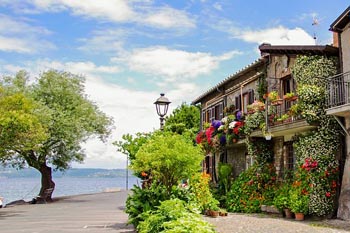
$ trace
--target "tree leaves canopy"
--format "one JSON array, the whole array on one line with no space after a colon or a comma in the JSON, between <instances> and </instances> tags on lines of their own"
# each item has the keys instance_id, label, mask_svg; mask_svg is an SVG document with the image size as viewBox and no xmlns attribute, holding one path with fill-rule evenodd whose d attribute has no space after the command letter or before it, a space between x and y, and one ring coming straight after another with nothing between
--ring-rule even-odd
<instances>
[{"instance_id":1,"label":"tree leaves canopy","mask_svg":"<svg viewBox=\"0 0 350 233\"><path fill-rule=\"evenodd\" d=\"M9 93L9 97L1 96L0 100L8 104L6 105L2 104L0 108L6 108L1 111L1 117L11 119L19 126L13 129L19 136L27 131L27 139L24 137L15 139L14 133L3 137L12 143L13 148L12 152L2 146L2 152L7 154L6 160L14 165L23 164L26 162L32 167L37 168L42 164L50 163L57 169L63 170L69 167L70 162L75 161L82 161L84 157L84 152L79 144L85 141L91 136L96 135L103 141L110 133L112 120L99 110L96 104L90 101L84 93L84 78L68 73L51 70L41 74L37 82L31 85L26 82L24 72L20 73L15 78L7 77L3 79L2 86ZM7 128L11 127L11 121L0 121L4 124L0 126L2 131ZM10 110L17 107L16 111ZM31 140L31 145L26 142Z\"/></svg>"}]
</instances>

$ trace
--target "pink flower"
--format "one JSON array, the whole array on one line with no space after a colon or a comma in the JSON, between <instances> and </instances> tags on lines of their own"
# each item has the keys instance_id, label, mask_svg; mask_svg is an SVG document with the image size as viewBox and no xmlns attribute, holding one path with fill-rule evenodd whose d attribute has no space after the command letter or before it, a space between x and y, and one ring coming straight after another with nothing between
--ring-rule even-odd
<instances>
[{"instance_id":1,"label":"pink flower","mask_svg":"<svg viewBox=\"0 0 350 233\"><path fill-rule=\"evenodd\" d=\"M211 136L212 134L215 130L216 129L212 126L208 128L205 133L206 134L207 140L210 145L211 142Z\"/></svg>"},{"instance_id":2,"label":"pink flower","mask_svg":"<svg viewBox=\"0 0 350 233\"><path fill-rule=\"evenodd\" d=\"M330 192L326 192L325 196L326 194L326 197L331 197L331 193Z\"/></svg>"}]
</instances>

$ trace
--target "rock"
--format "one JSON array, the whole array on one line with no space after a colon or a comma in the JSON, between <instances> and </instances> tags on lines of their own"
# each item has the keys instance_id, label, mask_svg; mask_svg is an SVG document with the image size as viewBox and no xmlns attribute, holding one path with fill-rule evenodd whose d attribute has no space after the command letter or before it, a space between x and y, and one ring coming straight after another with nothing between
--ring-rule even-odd
<instances>
[{"instance_id":1,"label":"rock","mask_svg":"<svg viewBox=\"0 0 350 233\"><path fill-rule=\"evenodd\" d=\"M345 188L341 192L339 200L339 205L338 210L337 217L344 220L350 220L350 186L349 186Z\"/></svg>"}]
</instances>

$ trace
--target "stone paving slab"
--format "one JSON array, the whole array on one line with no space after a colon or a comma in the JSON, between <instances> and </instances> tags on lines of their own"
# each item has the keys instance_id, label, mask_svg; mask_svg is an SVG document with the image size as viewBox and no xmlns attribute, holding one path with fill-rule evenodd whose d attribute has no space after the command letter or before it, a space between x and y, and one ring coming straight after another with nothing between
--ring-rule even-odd
<instances>
[{"instance_id":1,"label":"stone paving slab","mask_svg":"<svg viewBox=\"0 0 350 233\"><path fill-rule=\"evenodd\" d=\"M261 215L235 214L229 213L228 217L217 217L219 218L204 217L205 220L211 223L216 226L216 230L220 233L257 233L255 232L264 233L331 233L341 233L350 232L350 222L338 220L310 221L309 220L303 221L288 220L281 217L270 216L266 215Z\"/></svg>"},{"instance_id":2,"label":"stone paving slab","mask_svg":"<svg viewBox=\"0 0 350 233\"><path fill-rule=\"evenodd\" d=\"M43 233L52 232L56 233L87 232L111 232L128 233L135 232L132 226L126 226L128 216L124 211L125 207L125 203L128 193L127 191L121 191L117 192L113 192L93 194L81 195L57 198L54 202L46 204L30 204L13 206L0 209L0 233Z\"/></svg>"}]
</instances>

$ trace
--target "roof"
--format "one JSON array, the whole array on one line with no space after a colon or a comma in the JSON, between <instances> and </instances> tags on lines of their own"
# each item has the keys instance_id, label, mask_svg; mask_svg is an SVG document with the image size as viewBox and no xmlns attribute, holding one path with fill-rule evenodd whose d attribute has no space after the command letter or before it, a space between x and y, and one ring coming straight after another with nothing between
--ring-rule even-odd
<instances>
[{"instance_id":1,"label":"roof","mask_svg":"<svg viewBox=\"0 0 350 233\"><path fill-rule=\"evenodd\" d=\"M259 46L259 50L263 53L276 54L292 54L323 55L330 55L337 56L338 54L338 49L339 48L328 45L282 45L278 46L264 43Z\"/></svg>"},{"instance_id":2,"label":"roof","mask_svg":"<svg viewBox=\"0 0 350 233\"><path fill-rule=\"evenodd\" d=\"M330 28L329 30L336 32L341 32L344 27L350 22L350 5L330 26Z\"/></svg>"},{"instance_id":3,"label":"roof","mask_svg":"<svg viewBox=\"0 0 350 233\"><path fill-rule=\"evenodd\" d=\"M196 104L200 102L206 96L212 93L229 82L233 80L246 72L260 65L264 64L265 60L266 61L265 57L260 57L260 58L256 60L249 65L240 70L233 74L229 76L220 82L216 85L205 92L192 101L192 104Z\"/></svg>"}]
</instances>

